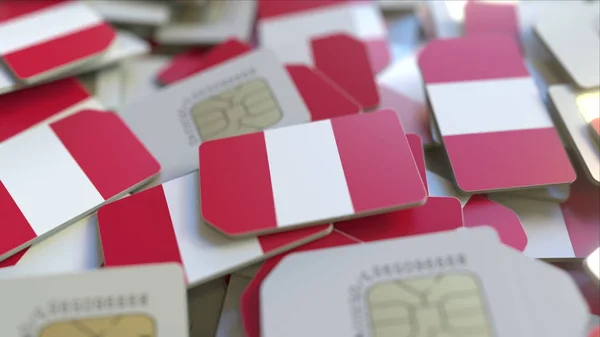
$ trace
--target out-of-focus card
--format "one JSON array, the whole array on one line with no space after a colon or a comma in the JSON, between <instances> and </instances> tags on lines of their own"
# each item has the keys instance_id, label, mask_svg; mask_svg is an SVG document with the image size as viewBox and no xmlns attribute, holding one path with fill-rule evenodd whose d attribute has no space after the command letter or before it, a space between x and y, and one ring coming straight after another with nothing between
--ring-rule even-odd
<instances>
[{"instance_id":1,"label":"out-of-focus card","mask_svg":"<svg viewBox=\"0 0 600 337\"><path fill-rule=\"evenodd\" d=\"M0 238L0 261L5 259L93 212L104 203L115 199L142 185L159 173L159 164L127 127L119 117L112 113L92 110L84 110L47 125L41 125L23 132L0 143L0 161L11 165L0 165L0 208L6 225L4 234Z\"/></svg>"},{"instance_id":2,"label":"out-of-focus card","mask_svg":"<svg viewBox=\"0 0 600 337\"><path fill-rule=\"evenodd\" d=\"M559 203L504 195L501 196L492 194L488 197L494 201L511 209L516 213L525 231L527 238L527 245L523 253L528 256L534 258L575 258L573 247L573 243L571 238L561 211Z\"/></svg>"},{"instance_id":3,"label":"out-of-focus card","mask_svg":"<svg viewBox=\"0 0 600 337\"><path fill-rule=\"evenodd\" d=\"M117 2L104 0L89 0L85 2L106 19L107 21L124 24L144 25L159 26L168 23L171 13L171 8L168 3L140 1L135 1L121 0Z\"/></svg>"},{"instance_id":4,"label":"out-of-focus card","mask_svg":"<svg viewBox=\"0 0 600 337\"><path fill-rule=\"evenodd\" d=\"M6 68L18 81L27 82L39 81L43 78L48 78L100 55L108 49L116 35L115 31L95 12L84 3L79 1L44 1L26 2L14 0L0 2L0 34L3 38L0 47L0 58Z\"/></svg>"},{"instance_id":5,"label":"out-of-focus card","mask_svg":"<svg viewBox=\"0 0 600 337\"><path fill-rule=\"evenodd\" d=\"M205 141L259 131L265 129L298 124L310 121L310 114L297 89L283 66L277 62L273 54L265 49L243 55L222 63L203 72L174 84L143 100L135 102L119 109L119 113L127 124L160 162L162 169L159 182L165 182L198 169L198 145ZM155 137L160 133L164 137Z\"/></svg>"},{"instance_id":6,"label":"out-of-focus card","mask_svg":"<svg viewBox=\"0 0 600 337\"><path fill-rule=\"evenodd\" d=\"M577 157L581 163L587 178L596 185L600 185L600 149L593 136L591 135L589 123L599 116L600 112L599 105L600 96L598 90L590 92L579 92L575 89L566 85L555 85L550 87L549 92L549 96L552 103L562 124L565 138L568 139Z\"/></svg>"},{"instance_id":7,"label":"out-of-focus card","mask_svg":"<svg viewBox=\"0 0 600 337\"><path fill-rule=\"evenodd\" d=\"M206 222L223 233L232 236L247 236L281 231L408 208L424 204L426 197L426 192L408 142L395 112L390 109L377 112L347 116L203 143L200 147L200 181L202 197L202 213ZM225 210L235 207L236 213ZM224 190L230 191L226 194L218 192Z\"/></svg>"},{"instance_id":8,"label":"out-of-focus card","mask_svg":"<svg viewBox=\"0 0 600 337\"><path fill-rule=\"evenodd\" d=\"M189 286L194 286L313 240L328 234L331 230L331 225L321 225L316 227L283 233L236 240L229 239L205 224L201 217L199 206L198 173L194 172L102 207L98 213L99 231L102 244L105 264L107 267L162 262L178 262L184 266ZM139 239L140 233L144 233L144 240ZM154 225L148 227L148 222Z\"/></svg>"},{"instance_id":9,"label":"out-of-focus card","mask_svg":"<svg viewBox=\"0 0 600 337\"><path fill-rule=\"evenodd\" d=\"M236 272L231 275L227 289L227 292L223 306L216 335L216 337L246 337L243 328L240 313L240 303L242 295L246 288L253 278L258 269L254 267L252 271Z\"/></svg>"},{"instance_id":10,"label":"out-of-focus card","mask_svg":"<svg viewBox=\"0 0 600 337\"><path fill-rule=\"evenodd\" d=\"M591 254L585 259L584 264L586 269L590 274L593 277L599 282L600 282L600 248L598 248Z\"/></svg>"},{"instance_id":11,"label":"out-of-focus card","mask_svg":"<svg viewBox=\"0 0 600 337\"><path fill-rule=\"evenodd\" d=\"M395 11L409 11L417 8L420 3L419 1L411 0L405 0L401 1L393 0L377 0L380 7L383 11L388 11L392 12Z\"/></svg>"},{"instance_id":12,"label":"out-of-focus card","mask_svg":"<svg viewBox=\"0 0 600 337\"><path fill-rule=\"evenodd\" d=\"M476 34L498 33L510 35L518 42L520 39L520 32L518 12L518 2L492 1L487 1L467 1L464 10L464 34L470 36Z\"/></svg>"},{"instance_id":13,"label":"out-of-focus card","mask_svg":"<svg viewBox=\"0 0 600 337\"><path fill-rule=\"evenodd\" d=\"M600 3L596 1L582 1L574 6L570 6L568 11L563 10L559 7L545 13L537 18L534 28L537 35L558 61L575 84L580 88L591 89L600 86L600 49L600 30L598 23L600 8Z\"/></svg>"},{"instance_id":14,"label":"out-of-focus card","mask_svg":"<svg viewBox=\"0 0 600 337\"><path fill-rule=\"evenodd\" d=\"M518 215L509 208L488 199L486 196L474 195L469 200L463 207L464 223L466 227L470 228L482 226L488 226L494 228L498 234L502 243L520 251L525 250L528 242L527 236Z\"/></svg>"},{"instance_id":15,"label":"out-of-focus card","mask_svg":"<svg viewBox=\"0 0 600 337\"><path fill-rule=\"evenodd\" d=\"M252 33L252 28L255 18L257 5L255 0L241 1L223 0L225 1L212 1L208 2L207 6L200 7L192 6L183 3L179 12L175 14L175 20L172 22L159 28L155 35L156 41L162 44L187 44L192 45L205 44L209 45L221 43L229 38L233 37L243 41L249 41Z\"/></svg>"},{"instance_id":16,"label":"out-of-focus card","mask_svg":"<svg viewBox=\"0 0 600 337\"><path fill-rule=\"evenodd\" d=\"M180 267L174 264L140 266L125 268L113 268L87 272L30 278L4 280L0 280L0 296L3 300L0 305L4 314L0 318L0 332L3 336L76 337L99 335L110 337L165 336L188 336L186 293L183 273Z\"/></svg>"},{"instance_id":17,"label":"out-of-focus card","mask_svg":"<svg viewBox=\"0 0 600 337\"><path fill-rule=\"evenodd\" d=\"M242 55L251 51L252 47L248 44L239 40L232 38L214 47L208 51L193 50L177 55L171 59L172 60L159 71L158 78L161 84L165 85L169 85L207 69L208 68Z\"/></svg>"},{"instance_id":18,"label":"out-of-focus card","mask_svg":"<svg viewBox=\"0 0 600 337\"><path fill-rule=\"evenodd\" d=\"M32 127L51 123L85 109L103 109L102 105L88 93L77 79L69 78L0 96L0 105L3 109L0 113L0 143Z\"/></svg>"},{"instance_id":19,"label":"out-of-focus card","mask_svg":"<svg viewBox=\"0 0 600 337\"><path fill-rule=\"evenodd\" d=\"M24 250L6 260L0 262L0 278L20 276L44 275L97 269L101 264L101 249L99 243L97 231L97 221L96 216L92 215L77 222L65 229L53 235L47 239Z\"/></svg>"},{"instance_id":20,"label":"out-of-focus card","mask_svg":"<svg viewBox=\"0 0 600 337\"><path fill-rule=\"evenodd\" d=\"M395 336L409 335L417 331L434 331L438 334L489 336L527 336L514 307L521 300L515 283L503 281L511 267L493 247L498 245L498 238L491 228L480 228L419 236L288 255L275 267L262 284L260 291L261 336L327 336L350 335ZM333 267L337 268L335 274L323 272ZM499 263L491 266L488 260L493 257ZM293 307L294 316L287 315Z\"/></svg>"},{"instance_id":21,"label":"out-of-focus card","mask_svg":"<svg viewBox=\"0 0 600 337\"><path fill-rule=\"evenodd\" d=\"M517 43L507 35L497 34L479 34L459 39L437 40L429 43L420 55L419 62L432 110L453 170L456 184L462 191L476 193L569 184L575 180L575 172L563 147L561 140L545 107L535 84L523 62ZM439 62L440 57L446 60L443 64Z\"/></svg>"},{"instance_id":22,"label":"out-of-focus card","mask_svg":"<svg viewBox=\"0 0 600 337\"><path fill-rule=\"evenodd\" d=\"M312 64L314 58L311 43L315 39L336 34L347 34L364 43L367 48L372 70L377 73L385 68L390 60L385 23L376 2L366 1L311 1L299 0L281 1L259 0L259 15L257 24L259 42L264 47L274 50L277 56L282 62ZM343 58L342 50L333 50L328 56L341 55L333 58L338 62L349 62Z\"/></svg>"},{"instance_id":23,"label":"out-of-focus card","mask_svg":"<svg viewBox=\"0 0 600 337\"><path fill-rule=\"evenodd\" d=\"M116 37L106 52L85 63L78 67L76 67L69 71L63 72L58 75L53 76L53 80L85 73L97 70L128 58L146 53L150 50L149 43L136 36L136 35L126 31L118 31ZM9 71L0 67L0 94L4 94L13 91L21 90L28 87L38 85L45 80L34 81L29 83L19 82L10 75Z\"/></svg>"},{"instance_id":24,"label":"out-of-focus card","mask_svg":"<svg viewBox=\"0 0 600 337\"><path fill-rule=\"evenodd\" d=\"M256 273L253 279L247 286L242 296L240 306L240 311L243 327L247 337L261 337L260 319L259 294L260 287L264 279L271 271L287 254L282 254L267 260ZM301 252L329 248L360 243L361 241L351 237L335 229L332 233L320 239L299 247L289 252L289 254L296 252Z\"/></svg>"},{"instance_id":25,"label":"out-of-focus card","mask_svg":"<svg viewBox=\"0 0 600 337\"><path fill-rule=\"evenodd\" d=\"M464 9L468 1L443 0L445 1L427 1L425 10L423 14L423 24L426 35L431 38L438 38L440 39L460 37L462 35L464 18Z\"/></svg>"}]
</instances>

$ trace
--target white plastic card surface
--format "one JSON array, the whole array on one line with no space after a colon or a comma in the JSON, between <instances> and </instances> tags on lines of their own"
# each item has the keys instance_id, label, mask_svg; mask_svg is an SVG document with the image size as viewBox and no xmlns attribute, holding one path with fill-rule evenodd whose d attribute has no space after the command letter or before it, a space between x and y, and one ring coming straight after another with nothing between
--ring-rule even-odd
<instances>
[{"instance_id":1,"label":"white plastic card surface","mask_svg":"<svg viewBox=\"0 0 600 337\"><path fill-rule=\"evenodd\" d=\"M510 272L512 268L500 253L497 235L491 228L481 227L476 229L462 230L408 238L295 254L285 257L262 284L260 296L261 326L263 336L372 336L377 337L400 336L423 336L422 330L438 336L467 336L467 332L476 337L516 336L526 337L515 307L521 304Z\"/></svg>"},{"instance_id":2,"label":"white plastic card surface","mask_svg":"<svg viewBox=\"0 0 600 337\"><path fill-rule=\"evenodd\" d=\"M75 337L96 336L115 337L163 336L184 337L188 336L188 325L185 282L182 269L174 264L165 264L124 268L113 268L81 273L31 278L0 280L0 308L3 313L0 317L0 336L25 336L48 337L64 336Z\"/></svg>"}]
</instances>

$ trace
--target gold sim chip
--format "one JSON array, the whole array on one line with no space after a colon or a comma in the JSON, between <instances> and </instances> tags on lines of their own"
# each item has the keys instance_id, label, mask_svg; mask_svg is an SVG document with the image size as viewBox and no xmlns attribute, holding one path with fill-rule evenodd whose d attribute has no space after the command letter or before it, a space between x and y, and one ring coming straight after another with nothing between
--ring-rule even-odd
<instances>
[{"instance_id":1,"label":"gold sim chip","mask_svg":"<svg viewBox=\"0 0 600 337\"><path fill-rule=\"evenodd\" d=\"M192 115L201 138L204 141L260 131L275 124L282 119L283 114L267 82L263 79L255 79L206 99L194 105L192 109Z\"/></svg>"},{"instance_id":2,"label":"gold sim chip","mask_svg":"<svg viewBox=\"0 0 600 337\"><path fill-rule=\"evenodd\" d=\"M492 330L489 322L478 282L474 277L468 274L453 273L427 277L391 281L377 284L369 289L367 295L373 337L493 337Z\"/></svg>"},{"instance_id":3,"label":"gold sim chip","mask_svg":"<svg viewBox=\"0 0 600 337\"><path fill-rule=\"evenodd\" d=\"M49 325L44 328L39 335L39 337L132 337L157 337L154 321L149 316L138 314L136 315L118 315L110 317L82 319L57 322Z\"/></svg>"}]
</instances>

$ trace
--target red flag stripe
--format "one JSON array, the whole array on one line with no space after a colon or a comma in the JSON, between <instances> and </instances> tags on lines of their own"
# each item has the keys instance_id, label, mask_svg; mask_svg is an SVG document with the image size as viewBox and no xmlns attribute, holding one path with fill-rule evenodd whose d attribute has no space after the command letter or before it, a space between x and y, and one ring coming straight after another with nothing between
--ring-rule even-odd
<instances>
[{"instance_id":1,"label":"red flag stripe","mask_svg":"<svg viewBox=\"0 0 600 337\"><path fill-rule=\"evenodd\" d=\"M3 205L0 209L0 238L0 256L5 254L9 251L37 237L30 225L2 182L0 180L0 205Z\"/></svg>"}]
</instances>

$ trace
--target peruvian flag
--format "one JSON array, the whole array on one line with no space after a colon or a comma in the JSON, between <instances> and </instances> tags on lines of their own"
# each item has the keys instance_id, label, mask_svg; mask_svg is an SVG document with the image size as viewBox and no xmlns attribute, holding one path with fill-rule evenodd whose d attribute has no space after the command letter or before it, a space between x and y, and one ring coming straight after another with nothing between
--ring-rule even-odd
<instances>
[{"instance_id":1,"label":"peruvian flag","mask_svg":"<svg viewBox=\"0 0 600 337\"><path fill-rule=\"evenodd\" d=\"M105 265L109 267L152 263L177 262L183 265L190 287L224 275L238 269L327 235L331 232L331 225L324 225L276 234L234 240L224 236L202 222L199 207L198 172L192 173L104 206L98 211L98 219L100 238L102 243Z\"/></svg>"},{"instance_id":2,"label":"peruvian flag","mask_svg":"<svg viewBox=\"0 0 600 337\"><path fill-rule=\"evenodd\" d=\"M372 69L376 73L384 69L390 61L390 53L387 40L387 29L378 5L375 1L353 0L338 1L334 0L289 0L285 1L271 0L259 0L258 35L261 46L274 50L279 59L286 63L301 63L314 64L311 48L311 41L316 38L339 34L347 34L363 42L367 47ZM338 55L331 57L337 60L344 58L344 50L338 50Z\"/></svg>"},{"instance_id":3,"label":"peruvian flag","mask_svg":"<svg viewBox=\"0 0 600 337\"><path fill-rule=\"evenodd\" d=\"M417 206L425 202L426 192L406 137L396 113L390 109L377 112L340 117L321 121L206 142L200 145L200 179L203 217L210 224L228 235L237 236L280 231L298 227L325 223Z\"/></svg>"},{"instance_id":4,"label":"peruvian flag","mask_svg":"<svg viewBox=\"0 0 600 337\"><path fill-rule=\"evenodd\" d=\"M425 84L433 115L436 121L459 188L466 192L482 192L565 184L574 182L575 173L536 86L523 61L516 41L508 35L494 34L478 34L464 38L433 41L424 48L419 58L419 64Z\"/></svg>"},{"instance_id":5,"label":"peruvian flag","mask_svg":"<svg viewBox=\"0 0 600 337\"><path fill-rule=\"evenodd\" d=\"M5 259L67 225L89 214L107 201L123 195L159 173L160 167L158 163L116 114L89 110L82 111L53 123L33 128L0 143L0 216L1 221L0 252L0 261Z\"/></svg>"},{"instance_id":6,"label":"peruvian flag","mask_svg":"<svg viewBox=\"0 0 600 337\"><path fill-rule=\"evenodd\" d=\"M12 73L19 79L25 82L31 82L51 72L63 71L65 67L73 66L103 52L109 47L116 35L112 27L104 22L103 18L81 1L59 0L25 1L21 0L5 0L0 3L0 58Z\"/></svg>"}]
</instances>

